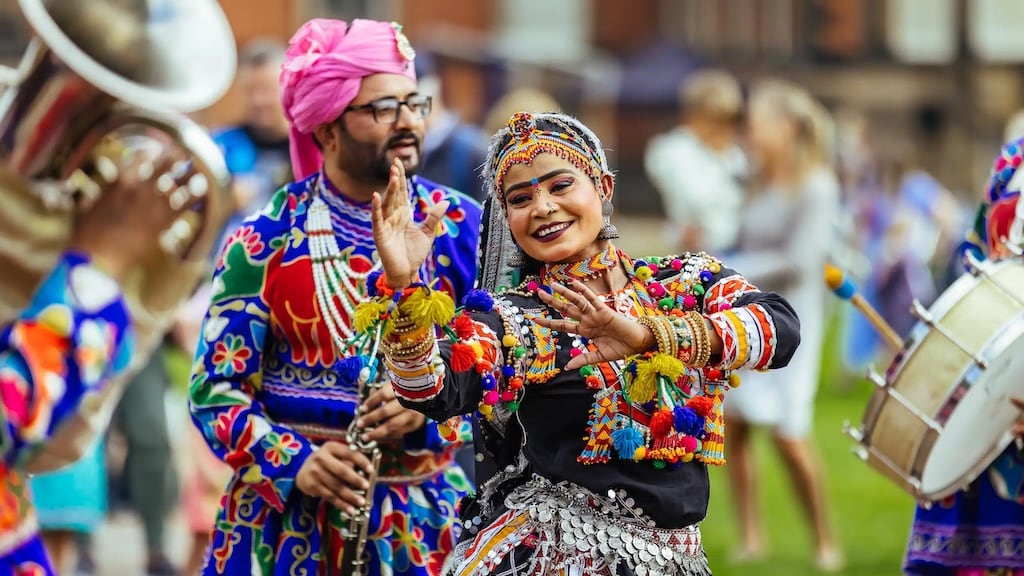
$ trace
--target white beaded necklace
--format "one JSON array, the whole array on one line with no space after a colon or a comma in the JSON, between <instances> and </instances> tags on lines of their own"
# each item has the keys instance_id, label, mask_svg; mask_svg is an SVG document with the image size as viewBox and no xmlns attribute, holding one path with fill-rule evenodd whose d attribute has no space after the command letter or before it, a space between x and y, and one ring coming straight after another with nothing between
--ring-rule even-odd
<instances>
[{"instance_id":1,"label":"white beaded necklace","mask_svg":"<svg viewBox=\"0 0 1024 576\"><path fill-rule=\"evenodd\" d=\"M316 296L337 353L348 354L349 343L354 333L351 324L356 306L368 300L366 282L371 273L381 267L378 260L368 272L356 272L348 264L347 259L343 257L332 224L330 210L322 197L326 192L323 177L319 177L314 189L305 227L310 254ZM337 308L336 301L340 301L344 314Z\"/></svg>"}]
</instances>

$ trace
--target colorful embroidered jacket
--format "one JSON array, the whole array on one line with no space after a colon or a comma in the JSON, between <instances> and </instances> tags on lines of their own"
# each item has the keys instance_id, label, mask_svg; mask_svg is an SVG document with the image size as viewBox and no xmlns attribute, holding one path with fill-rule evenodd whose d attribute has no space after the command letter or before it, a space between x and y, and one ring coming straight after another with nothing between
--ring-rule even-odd
<instances>
[{"instance_id":1,"label":"colorful embroidered jacket","mask_svg":"<svg viewBox=\"0 0 1024 576\"><path fill-rule=\"evenodd\" d=\"M684 311L694 311L708 318L724 344L724 352L703 369L685 369L665 357L637 358L564 371L561 367L590 343L577 335L553 332L529 320L532 315L560 317L535 296L545 280L536 278L495 297L492 307L487 296L475 292L464 301L466 309L449 326L457 341L442 340L434 354L403 360L389 356L390 375L402 402L438 420L476 411L483 416L487 448L504 470L482 488L483 509L500 510L502 495L537 474L553 482L567 481L600 494L620 489L662 529L690 526L705 518L709 489L706 465L724 462L724 422L721 407L725 391L739 381L730 371L742 368L765 369L785 366L799 344L799 322L792 308L778 294L762 292L712 258L702 254L634 262L620 253L619 261L630 280L625 288L604 298L616 311L639 319L646 316L684 317ZM676 365L678 370L669 381L652 374L673 372L658 363ZM429 374L414 376L432 358L437 365ZM491 517L485 512L468 524L486 526Z\"/></svg>"},{"instance_id":2,"label":"colorful embroidered jacket","mask_svg":"<svg viewBox=\"0 0 1024 576\"><path fill-rule=\"evenodd\" d=\"M18 319L0 331L0 472L0 574L54 575L37 532L38 526L31 504L24 469L82 404L99 397L103 385L114 375L125 368L131 355L131 334L127 308L114 281L91 265L85 257L70 253L63 256Z\"/></svg>"},{"instance_id":3,"label":"colorful embroidered jacket","mask_svg":"<svg viewBox=\"0 0 1024 576\"><path fill-rule=\"evenodd\" d=\"M319 574L327 561L336 566L341 551L340 514L331 507L294 489L295 477L306 459L324 439L342 440L356 408L356 385L337 355L316 293L307 224L319 174L281 189L261 213L247 220L226 244L214 276L212 301L196 356L191 387L191 407L194 421L215 453L235 469L219 514L204 574ZM455 505L469 487L463 472L452 462L457 443L441 439L435 422L406 436L404 448L384 452L369 529L372 574L435 574L458 536ZM452 203L439 226L433 255L421 273L457 298L468 292L474 280L480 206L464 195L413 176L410 187L415 215L420 218L430 206L447 199ZM363 297L375 257L369 205L353 203L332 189L322 191L341 253L338 266L349 271L343 284ZM333 297L338 311L350 319L354 302L339 291ZM460 431L468 435L468 423Z\"/></svg>"}]
</instances>

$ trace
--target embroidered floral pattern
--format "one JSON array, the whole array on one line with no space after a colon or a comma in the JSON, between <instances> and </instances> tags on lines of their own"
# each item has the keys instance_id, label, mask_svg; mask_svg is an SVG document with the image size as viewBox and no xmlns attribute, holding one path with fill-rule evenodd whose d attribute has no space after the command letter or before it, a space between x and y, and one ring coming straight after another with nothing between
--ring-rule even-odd
<instances>
[{"instance_id":1,"label":"embroidered floral pattern","mask_svg":"<svg viewBox=\"0 0 1024 576\"><path fill-rule=\"evenodd\" d=\"M251 574L265 576L288 572L317 574L341 554L340 515L336 509L294 491L296 473L317 445L328 438L317 436L317 430L344 431L355 411L353 383L341 381L331 349L331 336L316 298L306 225L315 176L282 189L259 215L248 220L228 244L231 248L215 273L212 301L193 368L191 391L192 415L216 455L234 469L212 537L210 557L203 573ZM426 576L438 573L428 568L434 551L452 548L459 532L454 505L470 488L460 470L447 474L460 434L453 443L444 439L433 421L419 432L408 436L402 449L385 453L380 475L404 477L402 482L377 484L369 532L372 575ZM457 298L472 286L480 210L477 203L413 176L414 211L417 218L432 204L447 199L454 204L435 243L435 253L427 269ZM327 202L332 227L349 267L357 273L369 273L375 260L372 241L355 242L353 237L367 238L365 209L339 198ZM351 322L352 310L336 297L337 310L346 322ZM303 49L313 59L318 53L314 34ZM366 290L360 280L346 279L356 291ZM416 502L429 502L429 513L419 513Z\"/></svg>"}]
</instances>

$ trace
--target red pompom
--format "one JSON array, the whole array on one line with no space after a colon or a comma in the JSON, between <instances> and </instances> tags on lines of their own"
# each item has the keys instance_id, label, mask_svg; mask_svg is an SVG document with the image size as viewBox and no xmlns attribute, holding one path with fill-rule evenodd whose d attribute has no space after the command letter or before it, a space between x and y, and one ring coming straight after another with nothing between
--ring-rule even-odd
<instances>
[{"instance_id":1,"label":"red pompom","mask_svg":"<svg viewBox=\"0 0 1024 576\"><path fill-rule=\"evenodd\" d=\"M460 340L470 340L476 335L474 323L468 315L460 314L453 319L452 328Z\"/></svg>"},{"instance_id":2,"label":"red pompom","mask_svg":"<svg viewBox=\"0 0 1024 576\"><path fill-rule=\"evenodd\" d=\"M450 364L452 369L457 372L465 372L472 369L477 360L476 351L470 346L463 343L454 343L451 348L451 357Z\"/></svg>"},{"instance_id":3,"label":"red pompom","mask_svg":"<svg viewBox=\"0 0 1024 576\"><path fill-rule=\"evenodd\" d=\"M713 408L713 399L706 396L697 396L692 398L687 402L686 406L693 410L699 417L707 418L711 415Z\"/></svg>"},{"instance_id":4,"label":"red pompom","mask_svg":"<svg viewBox=\"0 0 1024 576\"><path fill-rule=\"evenodd\" d=\"M650 422L650 429L651 433L654 438L664 438L671 433L674 422L673 413L667 409L661 409L652 415Z\"/></svg>"}]
</instances>

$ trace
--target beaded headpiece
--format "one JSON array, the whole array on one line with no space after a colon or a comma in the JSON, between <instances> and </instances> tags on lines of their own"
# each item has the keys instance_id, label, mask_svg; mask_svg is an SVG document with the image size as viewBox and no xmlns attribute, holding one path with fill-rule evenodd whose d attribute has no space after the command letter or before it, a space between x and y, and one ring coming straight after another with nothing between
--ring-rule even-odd
<instances>
[{"instance_id":1,"label":"beaded headpiece","mask_svg":"<svg viewBox=\"0 0 1024 576\"><path fill-rule=\"evenodd\" d=\"M503 207L505 203L503 187L505 175L512 166L518 164L530 164L541 153L553 154L573 164L596 182L607 169L607 164L603 152L594 149L579 132L588 130L575 120L559 114L542 114L539 118L549 120L549 123L564 128L564 130L544 130L538 127L538 116L525 112L518 112L509 119L506 129L497 134L502 140L507 134L509 141L494 153L492 178L493 190ZM597 145L597 139L590 134L593 141Z\"/></svg>"},{"instance_id":2,"label":"beaded headpiece","mask_svg":"<svg viewBox=\"0 0 1024 576\"><path fill-rule=\"evenodd\" d=\"M514 262L523 258L523 254L512 238L506 217L503 184L505 174L514 164L528 164L542 152L552 153L570 162L596 181L610 171L605 153L597 136L579 120L565 114L520 112L513 115L505 126L492 137L483 176L493 193L485 200L479 247L477 287L493 292L499 292L501 288L515 286L520 270Z\"/></svg>"}]
</instances>

